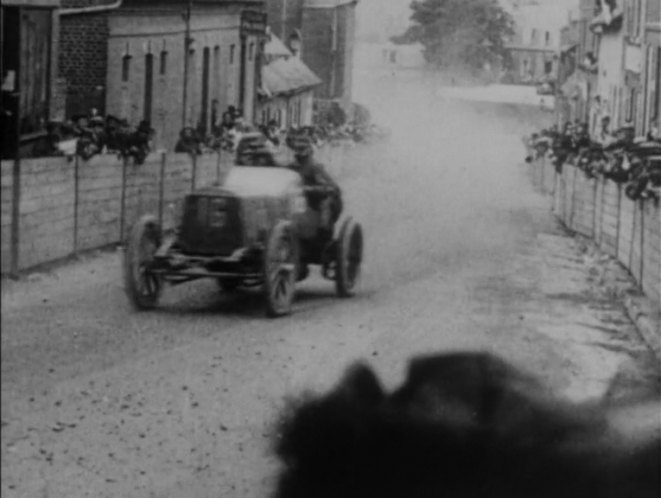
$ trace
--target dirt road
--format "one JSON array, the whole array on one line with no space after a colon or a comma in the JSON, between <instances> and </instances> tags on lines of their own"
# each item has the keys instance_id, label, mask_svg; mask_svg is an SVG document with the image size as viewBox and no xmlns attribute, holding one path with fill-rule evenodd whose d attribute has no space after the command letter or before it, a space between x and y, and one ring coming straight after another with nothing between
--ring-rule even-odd
<instances>
[{"instance_id":1,"label":"dirt road","mask_svg":"<svg viewBox=\"0 0 661 498\"><path fill-rule=\"evenodd\" d=\"M333 171L345 189L346 210L363 223L367 235L363 285L355 299L338 301L331 285L315 275L300 286L294 316L273 321L264 318L262 299L256 291L223 296L212 282L200 282L167 290L159 311L138 314L130 308L121 288L119 253L104 254L19 283L3 283L2 324L2 494L7 497L267 497L277 465L268 453L272 426L285 397L307 389L327 389L349 363L362 358L372 363L390 386L400 381L408 358L413 354L462 349L493 351L541 375L559 392L576 399L600 396L614 387L624 392L658 389L658 366L624 314L620 303L596 287L593 262L577 241L570 239L551 217L546 199L533 192L520 163L523 153L519 137L538 119L538 110L455 101L439 92L433 79L417 73L360 73L357 100L371 106L375 119L393 129L390 141L353 148Z\"/></svg>"}]
</instances>

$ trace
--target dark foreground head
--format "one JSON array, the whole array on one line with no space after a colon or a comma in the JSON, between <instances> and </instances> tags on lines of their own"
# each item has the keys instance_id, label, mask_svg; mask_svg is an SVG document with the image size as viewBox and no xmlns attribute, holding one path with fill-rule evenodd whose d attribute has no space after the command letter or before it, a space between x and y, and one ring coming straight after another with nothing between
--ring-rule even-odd
<instances>
[{"instance_id":1,"label":"dark foreground head","mask_svg":"<svg viewBox=\"0 0 661 498\"><path fill-rule=\"evenodd\" d=\"M393 393L385 392L372 370L363 364L351 368L336 388L324 396L310 397L291 405L281 421L276 451L283 465L276 493L276 498L388 498L392 497L579 498L636 498L658 497L661 489L661 438L658 431L658 403L607 408L594 405L575 405L554 396L534 379L496 358L485 354L460 353L414 359L411 363L406 382Z\"/></svg>"}]
</instances>

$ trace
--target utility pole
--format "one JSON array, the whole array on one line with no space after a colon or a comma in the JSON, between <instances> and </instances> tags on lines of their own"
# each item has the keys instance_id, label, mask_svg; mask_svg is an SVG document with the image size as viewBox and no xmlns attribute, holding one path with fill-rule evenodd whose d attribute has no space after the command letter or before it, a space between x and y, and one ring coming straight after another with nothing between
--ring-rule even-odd
<instances>
[{"instance_id":1,"label":"utility pole","mask_svg":"<svg viewBox=\"0 0 661 498\"><path fill-rule=\"evenodd\" d=\"M183 93L182 104L182 128L186 127L187 123L187 105L188 91L189 69L189 50L191 42L191 19L193 0L188 0L186 11L184 12L183 16L185 23L184 57Z\"/></svg>"}]
</instances>

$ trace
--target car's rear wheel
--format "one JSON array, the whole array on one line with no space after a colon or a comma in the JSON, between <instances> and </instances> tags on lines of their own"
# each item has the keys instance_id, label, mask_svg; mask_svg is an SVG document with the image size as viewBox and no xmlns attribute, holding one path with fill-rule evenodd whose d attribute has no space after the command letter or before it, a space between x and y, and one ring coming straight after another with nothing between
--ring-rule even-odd
<instances>
[{"instance_id":1,"label":"car's rear wheel","mask_svg":"<svg viewBox=\"0 0 661 498\"><path fill-rule=\"evenodd\" d=\"M264 254L264 287L268 316L275 317L291 313L295 290L295 284L297 275L298 254L297 243L292 223L287 221L281 221L273 229L268 239Z\"/></svg>"},{"instance_id":2,"label":"car's rear wheel","mask_svg":"<svg viewBox=\"0 0 661 498\"><path fill-rule=\"evenodd\" d=\"M162 238L161 229L154 217L147 215L139 219L130 231L124 256L124 271L125 289L130 300L137 309L152 309L157 305L162 291L162 279L150 271L150 267L153 262L155 254L160 246Z\"/></svg>"},{"instance_id":3,"label":"car's rear wheel","mask_svg":"<svg viewBox=\"0 0 661 498\"><path fill-rule=\"evenodd\" d=\"M359 279L363 255L363 233L361 225L349 218L343 224L340 231L336 246L335 263L335 274L336 292L341 297L349 297L354 294L356 285Z\"/></svg>"}]
</instances>

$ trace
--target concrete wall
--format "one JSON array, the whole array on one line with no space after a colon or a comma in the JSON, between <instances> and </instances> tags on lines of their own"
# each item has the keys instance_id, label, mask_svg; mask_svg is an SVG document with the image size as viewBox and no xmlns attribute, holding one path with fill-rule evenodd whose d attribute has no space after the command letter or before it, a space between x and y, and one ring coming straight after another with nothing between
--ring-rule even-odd
<instances>
[{"instance_id":1,"label":"concrete wall","mask_svg":"<svg viewBox=\"0 0 661 498\"><path fill-rule=\"evenodd\" d=\"M570 229L595 240L602 250L615 258L628 269L645 294L661 308L661 208L658 202L651 199L632 201L624 193L624 187L602 177L589 178L579 169L569 165L563 165L562 174L557 174L549 160L541 160L532 164L532 175L535 186L541 191L553 195L554 214Z\"/></svg>"},{"instance_id":2,"label":"concrete wall","mask_svg":"<svg viewBox=\"0 0 661 498\"><path fill-rule=\"evenodd\" d=\"M143 214L163 215L164 228L174 227L176 213L185 194L193 188L209 184L229 169L233 156L224 153L219 164L217 155L205 155L194 159L186 154L150 154L144 165L125 164L112 155L96 156L87 162L57 157L23 160L21 164L19 218L18 269L22 270L67 257L79 251L97 248L121 242L133 223ZM3 160L1 169L2 191L1 218L2 240L2 274L8 273L11 268L11 247L13 162Z\"/></svg>"},{"instance_id":3,"label":"concrete wall","mask_svg":"<svg viewBox=\"0 0 661 498\"><path fill-rule=\"evenodd\" d=\"M13 177L12 173L13 165L13 161L2 161L0 172L0 184L1 188L0 195L1 214L0 221L0 237L1 269L3 275L10 270L11 232L12 212L12 202L13 196L12 192L13 182Z\"/></svg>"},{"instance_id":4,"label":"concrete wall","mask_svg":"<svg viewBox=\"0 0 661 498\"><path fill-rule=\"evenodd\" d=\"M219 159L215 154L192 157L185 154L153 153L143 165L125 164L112 155L97 155L89 161L69 161L65 158L26 159L21 162L21 192L19 218L18 270L23 270L71 256L80 251L98 248L122 242L135 221L143 214L161 215L164 229L173 228L178 220L185 194L196 188L211 184L224 176L234 162L233 154L223 153ZM1 208L1 249L2 275L8 274L11 269L11 249L13 161L2 161L0 175L2 191ZM346 159L347 146L324 146L316 152L317 158L326 165L333 176L341 180L351 165Z\"/></svg>"}]
</instances>

